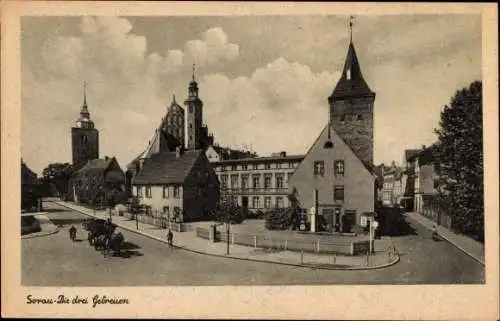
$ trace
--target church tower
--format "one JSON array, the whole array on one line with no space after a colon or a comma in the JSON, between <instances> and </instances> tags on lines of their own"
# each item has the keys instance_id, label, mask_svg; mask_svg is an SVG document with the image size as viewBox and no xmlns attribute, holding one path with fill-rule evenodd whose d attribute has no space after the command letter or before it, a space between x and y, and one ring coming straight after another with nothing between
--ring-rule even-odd
<instances>
[{"instance_id":1,"label":"church tower","mask_svg":"<svg viewBox=\"0 0 500 321\"><path fill-rule=\"evenodd\" d=\"M198 85L195 79L195 70L193 64L193 73L192 80L189 85L188 92L188 96L184 103L186 107L186 141L186 146L188 150L193 150L200 149L204 148L203 129L203 102L199 99L198 92Z\"/></svg>"},{"instance_id":2,"label":"church tower","mask_svg":"<svg viewBox=\"0 0 500 321\"><path fill-rule=\"evenodd\" d=\"M330 121L333 128L339 135L350 147L361 161L362 160L370 168L373 164L373 109L375 97L375 93L369 88L363 77L352 39L352 16L350 22L350 40L347 55L341 77L328 100L330 107Z\"/></svg>"},{"instance_id":3,"label":"church tower","mask_svg":"<svg viewBox=\"0 0 500 321\"><path fill-rule=\"evenodd\" d=\"M74 169L77 170L81 168L90 160L99 158L99 133L97 129L95 129L93 121L90 118L90 112L89 114L86 98L86 85L84 82L84 100L81 108L80 115L76 122L76 126L72 127L72 160Z\"/></svg>"}]
</instances>

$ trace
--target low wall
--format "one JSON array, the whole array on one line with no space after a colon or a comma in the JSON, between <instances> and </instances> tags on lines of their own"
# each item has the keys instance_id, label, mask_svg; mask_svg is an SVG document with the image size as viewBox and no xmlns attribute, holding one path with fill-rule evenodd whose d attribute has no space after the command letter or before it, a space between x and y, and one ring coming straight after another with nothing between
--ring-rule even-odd
<instances>
[{"instance_id":1,"label":"low wall","mask_svg":"<svg viewBox=\"0 0 500 321\"><path fill-rule=\"evenodd\" d=\"M260 235L256 235L229 233L229 242L235 244L264 248L280 249L284 250L309 252L354 255L366 254L369 250L369 241L342 241L318 239L313 237L306 239L300 239L293 237L272 237ZM212 229L197 227L196 232L197 237L210 240L216 242L227 242L228 236L225 231L216 231L214 238ZM372 250L374 249L372 240Z\"/></svg>"},{"instance_id":2,"label":"low wall","mask_svg":"<svg viewBox=\"0 0 500 321\"><path fill-rule=\"evenodd\" d=\"M164 216L160 216L141 214L137 214L137 221L141 223L156 226L156 227L165 229L169 228L175 232L180 232L191 231L195 229L191 224L179 223L168 221ZM130 213L126 212L122 214L124 217L135 220L135 215Z\"/></svg>"}]
</instances>

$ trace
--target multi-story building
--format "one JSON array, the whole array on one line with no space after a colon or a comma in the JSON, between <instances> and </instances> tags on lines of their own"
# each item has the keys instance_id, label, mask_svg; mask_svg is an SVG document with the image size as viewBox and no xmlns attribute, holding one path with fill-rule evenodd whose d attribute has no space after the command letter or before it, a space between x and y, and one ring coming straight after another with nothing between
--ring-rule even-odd
<instances>
[{"instance_id":1,"label":"multi-story building","mask_svg":"<svg viewBox=\"0 0 500 321\"><path fill-rule=\"evenodd\" d=\"M102 203L107 195L114 191L124 191L125 187L125 175L118 163L115 157L106 157L103 159L99 159L89 160L82 168L77 171L73 177L73 199L78 202L90 203L98 201L97 202Z\"/></svg>"},{"instance_id":2,"label":"multi-story building","mask_svg":"<svg viewBox=\"0 0 500 321\"><path fill-rule=\"evenodd\" d=\"M203 150L184 150L178 146L175 152L168 152L156 153L144 161L140 172L133 178L133 194L139 199L140 203L149 206L152 211L162 214L166 219L181 222L191 221L208 215L215 207L219 198L219 193L217 177Z\"/></svg>"},{"instance_id":3,"label":"multi-story building","mask_svg":"<svg viewBox=\"0 0 500 321\"><path fill-rule=\"evenodd\" d=\"M289 207L290 203L288 198L289 180L292 174L304 157L303 155L287 155L284 151L277 155L268 157L258 157L222 160L212 163L220 183L220 191L221 199L231 201L250 211L264 211L275 207L280 208Z\"/></svg>"},{"instance_id":4,"label":"multi-story building","mask_svg":"<svg viewBox=\"0 0 500 321\"><path fill-rule=\"evenodd\" d=\"M373 172L373 105L375 98L375 94L369 87L363 77L359 63L351 37L342 75L328 100L330 107L329 122L323 129L290 179L289 187L295 206L311 212L311 223L317 222L316 216L320 214L327 222L327 230L335 232L355 232L361 230L362 216L374 216L376 189L376 176ZM315 224L311 224L312 230L316 230Z\"/></svg>"}]
</instances>

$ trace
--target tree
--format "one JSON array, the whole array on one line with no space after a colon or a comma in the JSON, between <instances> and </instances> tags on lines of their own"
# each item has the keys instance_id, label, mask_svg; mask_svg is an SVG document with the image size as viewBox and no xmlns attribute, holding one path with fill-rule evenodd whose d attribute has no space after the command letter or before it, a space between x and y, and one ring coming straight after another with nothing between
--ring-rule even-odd
<instances>
[{"instance_id":1,"label":"tree","mask_svg":"<svg viewBox=\"0 0 500 321\"><path fill-rule=\"evenodd\" d=\"M437 149L443 183L441 196L443 204L454 204L449 208L452 219L452 226L456 231L473 236L484 242L483 167L482 105L482 85L481 81L475 81L469 87L458 91L452 99L450 104L445 106L442 112L439 128L435 131L438 135Z\"/></svg>"},{"instance_id":2,"label":"tree","mask_svg":"<svg viewBox=\"0 0 500 321\"><path fill-rule=\"evenodd\" d=\"M43 177L42 181L45 186L51 186L55 187L55 192L62 196L68 193L68 185L71 178L74 173L74 170L72 165L68 163L50 163L43 171Z\"/></svg>"},{"instance_id":3,"label":"tree","mask_svg":"<svg viewBox=\"0 0 500 321\"><path fill-rule=\"evenodd\" d=\"M212 215L216 220L217 222L222 223L226 225L226 234L227 240L226 238L227 248L227 255L229 255L229 249L230 223L241 223L243 220L242 212L242 208L233 202L224 201L219 203L213 211Z\"/></svg>"}]
</instances>

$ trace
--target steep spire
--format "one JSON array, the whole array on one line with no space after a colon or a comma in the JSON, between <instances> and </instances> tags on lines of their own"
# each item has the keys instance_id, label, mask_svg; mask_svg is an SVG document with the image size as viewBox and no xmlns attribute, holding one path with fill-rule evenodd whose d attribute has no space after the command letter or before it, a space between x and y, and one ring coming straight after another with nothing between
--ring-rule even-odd
<instances>
[{"instance_id":1,"label":"steep spire","mask_svg":"<svg viewBox=\"0 0 500 321\"><path fill-rule=\"evenodd\" d=\"M332 94L329 98L329 100L340 100L355 97L371 97L375 95L369 87L363 77L361 70L352 39L352 28L354 19L351 15L349 23L350 33L350 40L347 55L346 57L342 74Z\"/></svg>"},{"instance_id":2,"label":"steep spire","mask_svg":"<svg viewBox=\"0 0 500 321\"><path fill-rule=\"evenodd\" d=\"M193 64L192 71L192 80L194 83L195 79L195 64Z\"/></svg>"},{"instance_id":3,"label":"steep spire","mask_svg":"<svg viewBox=\"0 0 500 321\"><path fill-rule=\"evenodd\" d=\"M352 29L354 21L354 16L350 16L349 22L350 36L350 43L352 43Z\"/></svg>"},{"instance_id":4,"label":"steep spire","mask_svg":"<svg viewBox=\"0 0 500 321\"><path fill-rule=\"evenodd\" d=\"M84 81L83 86L83 97L84 99L80 114L81 116L82 117L88 119L90 118L90 114L88 110L87 102L86 97L86 81Z\"/></svg>"},{"instance_id":5,"label":"steep spire","mask_svg":"<svg viewBox=\"0 0 500 321\"><path fill-rule=\"evenodd\" d=\"M83 105L86 106L87 106L86 95L86 81L84 81L83 88L83 92L84 100Z\"/></svg>"}]
</instances>

